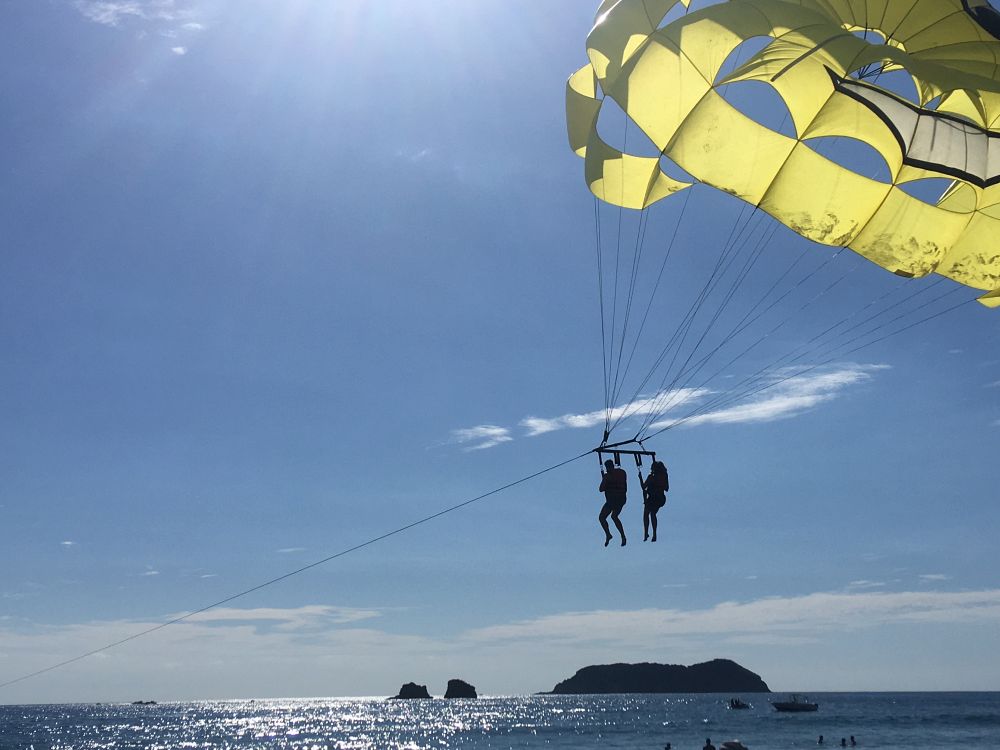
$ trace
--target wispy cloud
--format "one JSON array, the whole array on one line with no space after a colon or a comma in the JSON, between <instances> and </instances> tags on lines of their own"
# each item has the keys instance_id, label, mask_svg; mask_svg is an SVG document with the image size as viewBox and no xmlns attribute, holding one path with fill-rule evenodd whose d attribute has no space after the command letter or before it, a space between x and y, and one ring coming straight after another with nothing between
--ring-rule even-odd
<instances>
[{"instance_id":1,"label":"wispy cloud","mask_svg":"<svg viewBox=\"0 0 1000 750\"><path fill-rule=\"evenodd\" d=\"M842 395L846 389L870 380L874 372L887 369L888 365L856 364L843 364L836 367L801 375L785 370L775 371L757 385L764 394L748 402L714 409L705 407L704 413L695 413L695 407L709 403L708 397L726 395L707 388L686 388L659 392L613 408L610 413L611 421L627 421L654 415L658 418L647 428L652 431L679 425L690 427L711 424L729 424L766 422L795 417ZM528 416L518 422L527 438L567 429L590 429L603 425L608 414L604 409L551 417ZM515 439L510 429L494 425L482 425L453 431L451 443L473 444L467 450L488 448Z\"/></svg>"},{"instance_id":2,"label":"wispy cloud","mask_svg":"<svg viewBox=\"0 0 1000 750\"><path fill-rule=\"evenodd\" d=\"M277 552L281 554L289 554L302 552L307 550L303 547L288 547L278 549Z\"/></svg>"},{"instance_id":3,"label":"wispy cloud","mask_svg":"<svg viewBox=\"0 0 1000 750\"><path fill-rule=\"evenodd\" d=\"M69 548L77 545L78 544L74 541L67 540L65 541L59 542L61 546Z\"/></svg>"},{"instance_id":4,"label":"wispy cloud","mask_svg":"<svg viewBox=\"0 0 1000 750\"><path fill-rule=\"evenodd\" d=\"M683 405L699 399L711 393L708 389L683 388L670 391L663 391L655 395L640 398L627 404L615 407L610 412L611 422L624 418L642 417L659 412L665 407L669 410L679 408ZM564 429L591 428L604 423L608 413L604 409L578 414L570 414L549 418L531 416L521 419L520 426L526 428L528 437Z\"/></svg>"},{"instance_id":5,"label":"wispy cloud","mask_svg":"<svg viewBox=\"0 0 1000 750\"><path fill-rule=\"evenodd\" d=\"M806 644L838 639L842 633L867 631L881 644L896 624L942 626L957 635L960 627L1000 623L1000 589L960 592L922 591L916 592L846 591L723 602L697 609L659 608L565 612L471 629L422 635L399 631L398 623L380 625L381 610L315 604L293 608L219 608L158 631L145 640L142 649L112 649L104 659L88 659L51 677L23 683L7 700L45 701L118 699L134 695L135 684L143 684L151 694L176 698L300 695L379 695L399 684L399 676L418 671L429 685L442 685L456 673L478 674L490 693L531 691L546 687L585 664L614 659L658 660L667 652L672 660L689 662L727 653L750 653L740 647ZM0 639L7 654L3 671L15 676L135 634L172 617L166 614L154 621L117 620L46 626L24 620L0 621ZM903 684L915 686L940 678L941 663L924 664ZM994 653L996 627L975 628L984 653ZM995 685L995 659L984 660L978 678L984 686ZM854 683L873 689L888 689L884 679ZM953 690L969 681L960 671L948 685ZM800 677L801 671L785 673L785 683ZM834 681L823 689L838 689Z\"/></svg>"},{"instance_id":6,"label":"wispy cloud","mask_svg":"<svg viewBox=\"0 0 1000 750\"><path fill-rule=\"evenodd\" d=\"M145 577L154 576L158 576L160 573L156 570L151 569L142 573L141 575Z\"/></svg>"},{"instance_id":7,"label":"wispy cloud","mask_svg":"<svg viewBox=\"0 0 1000 750\"><path fill-rule=\"evenodd\" d=\"M863 580L855 580L848 583L847 585L849 589L863 589L878 588L886 586L885 582L874 581L862 579Z\"/></svg>"},{"instance_id":8,"label":"wispy cloud","mask_svg":"<svg viewBox=\"0 0 1000 750\"><path fill-rule=\"evenodd\" d=\"M951 576L945 574L937 573L932 574L922 574L918 576L923 581L929 582L938 581L943 581L950 580Z\"/></svg>"},{"instance_id":9,"label":"wispy cloud","mask_svg":"<svg viewBox=\"0 0 1000 750\"><path fill-rule=\"evenodd\" d=\"M196 20L202 15L195 5L196 0L74 0L73 4L84 17L92 22L111 27L140 26L139 32L140 38L146 38L151 32L168 38L193 35L206 29L206 24L201 20ZM177 45L170 49L176 55L184 55L187 51L187 46Z\"/></svg>"},{"instance_id":10,"label":"wispy cloud","mask_svg":"<svg viewBox=\"0 0 1000 750\"><path fill-rule=\"evenodd\" d=\"M610 642L625 645L671 636L773 634L777 632L810 635L833 629L855 629L891 623L933 622L938 623L966 623L976 621L994 621L1000 624L1000 589L968 592L842 592L816 593L795 597L773 597L744 602L725 602L701 610L647 609L624 611L603 610L558 614L470 631L465 637L478 642L516 641L531 639L562 643Z\"/></svg>"},{"instance_id":11,"label":"wispy cloud","mask_svg":"<svg viewBox=\"0 0 1000 750\"><path fill-rule=\"evenodd\" d=\"M175 55L182 56L187 54L187 48L183 46L176 46L171 48L171 50Z\"/></svg>"},{"instance_id":12,"label":"wispy cloud","mask_svg":"<svg viewBox=\"0 0 1000 750\"><path fill-rule=\"evenodd\" d=\"M1000 380L999 380L991 382L985 385L985 387L990 388L1000 388Z\"/></svg>"},{"instance_id":13,"label":"wispy cloud","mask_svg":"<svg viewBox=\"0 0 1000 750\"><path fill-rule=\"evenodd\" d=\"M480 425L475 427L452 430L451 442L462 445L464 450L469 451L486 449L513 440L509 429L494 425Z\"/></svg>"},{"instance_id":14,"label":"wispy cloud","mask_svg":"<svg viewBox=\"0 0 1000 750\"><path fill-rule=\"evenodd\" d=\"M689 418L659 420L650 429L660 429L681 423L688 427L710 424L726 424L767 422L791 418L804 413L823 403L829 402L840 396L845 389L869 380L872 372L885 369L887 365L847 365L830 370L789 377L789 371L776 371L760 385L767 388L764 396L749 402L730 407L707 411Z\"/></svg>"}]
</instances>

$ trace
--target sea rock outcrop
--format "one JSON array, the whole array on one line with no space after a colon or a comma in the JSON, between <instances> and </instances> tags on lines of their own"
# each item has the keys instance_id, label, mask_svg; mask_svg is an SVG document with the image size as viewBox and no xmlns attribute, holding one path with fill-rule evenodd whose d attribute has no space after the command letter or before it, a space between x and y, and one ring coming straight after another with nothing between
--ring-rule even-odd
<instances>
[{"instance_id":1,"label":"sea rock outcrop","mask_svg":"<svg viewBox=\"0 0 1000 750\"><path fill-rule=\"evenodd\" d=\"M461 698L468 698L475 699L478 697L475 687L468 683L460 679L449 679L445 696L446 699Z\"/></svg>"},{"instance_id":2,"label":"sea rock outcrop","mask_svg":"<svg viewBox=\"0 0 1000 750\"><path fill-rule=\"evenodd\" d=\"M412 682L409 682L402 685L397 695L391 699L429 699L433 697L429 694L425 685L418 685Z\"/></svg>"},{"instance_id":3,"label":"sea rock outcrop","mask_svg":"<svg viewBox=\"0 0 1000 750\"><path fill-rule=\"evenodd\" d=\"M734 693L769 693L769 688L760 676L728 659L716 659L711 661L688 666L651 663L598 665L582 668L572 677L557 684L551 691L555 694L663 693L704 693L711 692Z\"/></svg>"}]
</instances>

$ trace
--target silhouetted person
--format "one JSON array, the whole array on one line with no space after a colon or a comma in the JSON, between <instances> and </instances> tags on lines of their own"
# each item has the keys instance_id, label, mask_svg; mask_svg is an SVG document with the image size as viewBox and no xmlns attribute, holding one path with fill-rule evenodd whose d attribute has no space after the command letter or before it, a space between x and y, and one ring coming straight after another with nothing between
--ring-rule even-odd
<instances>
[{"instance_id":1,"label":"silhouetted person","mask_svg":"<svg viewBox=\"0 0 1000 750\"><path fill-rule=\"evenodd\" d=\"M640 473L640 480L644 493L644 508L643 515L644 541L651 539L648 530L652 524L652 537L651 541L655 542L657 538L657 511L666 504L666 493L669 488L668 474L665 465L659 461L653 461L649 475L644 482Z\"/></svg>"},{"instance_id":2,"label":"silhouetted person","mask_svg":"<svg viewBox=\"0 0 1000 750\"><path fill-rule=\"evenodd\" d=\"M619 515L626 503L627 495L627 475L624 469L615 466L613 461L609 459L604 464L606 471L602 471L602 480L598 491L604 493L606 499L599 515L599 521L606 535L605 546L609 544L613 537L608 526L607 517L610 515L621 537L621 545L626 546L626 536Z\"/></svg>"},{"instance_id":3,"label":"silhouetted person","mask_svg":"<svg viewBox=\"0 0 1000 750\"><path fill-rule=\"evenodd\" d=\"M852 734L852 736L850 736L850 746L854 747L857 744L855 740L855 738Z\"/></svg>"},{"instance_id":4,"label":"silhouetted person","mask_svg":"<svg viewBox=\"0 0 1000 750\"><path fill-rule=\"evenodd\" d=\"M824 739L823 735L819 735L817 742L817 744L821 745L824 744Z\"/></svg>"},{"instance_id":5,"label":"silhouetted person","mask_svg":"<svg viewBox=\"0 0 1000 750\"><path fill-rule=\"evenodd\" d=\"M703 750L716 750L715 746L712 744L710 738L706 738L706 743L703 748Z\"/></svg>"},{"instance_id":6,"label":"silhouetted person","mask_svg":"<svg viewBox=\"0 0 1000 750\"><path fill-rule=\"evenodd\" d=\"M847 747L847 743L846 738L842 738L840 743L841 747Z\"/></svg>"}]
</instances>

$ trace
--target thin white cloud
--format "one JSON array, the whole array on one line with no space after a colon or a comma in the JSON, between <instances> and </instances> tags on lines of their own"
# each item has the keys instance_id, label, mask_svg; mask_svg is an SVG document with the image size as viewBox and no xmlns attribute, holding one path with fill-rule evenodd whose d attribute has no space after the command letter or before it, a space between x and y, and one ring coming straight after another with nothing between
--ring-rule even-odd
<instances>
[{"instance_id":1,"label":"thin white cloud","mask_svg":"<svg viewBox=\"0 0 1000 750\"><path fill-rule=\"evenodd\" d=\"M175 0L76 0L75 6L83 16L94 22L110 26L117 26L127 19L138 19L150 21L176 21L189 18L192 12L190 9L179 7Z\"/></svg>"},{"instance_id":2,"label":"thin white cloud","mask_svg":"<svg viewBox=\"0 0 1000 750\"><path fill-rule=\"evenodd\" d=\"M211 578L218 577L218 574L210 573L206 574L201 574L199 577L203 579L207 579Z\"/></svg>"},{"instance_id":3,"label":"thin white cloud","mask_svg":"<svg viewBox=\"0 0 1000 750\"><path fill-rule=\"evenodd\" d=\"M77 545L78 544L74 541L67 540L65 541L60 542L60 545L69 548L67 547L72 547Z\"/></svg>"},{"instance_id":4,"label":"thin white cloud","mask_svg":"<svg viewBox=\"0 0 1000 750\"><path fill-rule=\"evenodd\" d=\"M922 574L918 576L923 581L931 582L934 581L943 581L950 580L951 576L945 574L937 573L932 574Z\"/></svg>"},{"instance_id":5,"label":"thin white cloud","mask_svg":"<svg viewBox=\"0 0 1000 750\"><path fill-rule=\"evenodd\" d=\"M512 440L509 429L494 425L480 425L475 427L452 430L450 442L458 444L463 446L463 450L468 451L487 449Z\"/></svg>"},{"instance_id":6,"label":"thin white cloud","mask_svg":"<svg viewBox=\"0 0 1000 750\"><path fill-rule=\"evenodd\" d=\"M802 375L790 375L789 370L777 370L759 384L766 394L752 401L691 416L691 411L653 422L648 429L653 431L681 424L687 427L709 424L728 424L766 422L795 417L812 409L818 405L838 398L848 388L870 380L873 372L888 369L889 365L843 364L835 367ZM676 413L685 407L692 407L717 393L707 388L684 388L659 392L613 408L610 413L611 422L621 419L626 422L638 417ZM603 425L608 415L603 409L587 412L566 414L554 417L527 416L519 422L527 438L567 429L591 429ZM471 444L466 450L489 448L514 439L509 428L492 425L481 425L476 427L453 430L451 443Z\"/></svg>"},{"instance_id":7,"label":"thin white cloud","mask_svg":"<svg viewBox=\"0 0 1000 750\"><path fill-rule=\"evenodd\" d=\"M862 579L863 580L855 580L848 583L848 588L855 589L866 589L883 587L886 585L885 582L874 581Z\"/></svg>"},{"instance_id":8,"label":"thin white cloud","mask_svg":"<svg viewBox=\"0 0 1000 750\"><path fill-rule=\"evenodd\" d=\"M688 663L727 653L744 653L740 646L812 644L838 638L842 633L869 631L876 642L893 632L879 629L900 624L942 627L957 635L959 627L1000 624L1000 589L958 592L923 592L847 591L725 602L699 609L604 610L560 613L469 630L424 636L373 627L382 611L317 604L294 608L217 609L176 624L144 639L142 649L109 649L101 659L87 659L47 677L25 682L3 697L11 702L25 702L132 699L138 683L150 694L166 699L298 695L385 695L416 673L424 683L441 687L456 674L480 675L476 684L490 694L527 692L545 687L584 664L617 659L656 660L668 652L672 661ZM49 626L24 620L0 621L0 641L9 657L4 664L6 674L25 674L135 634L170 618L166 615L154 621L114 620ZM907 684L919 685L939 675L940 664L931 664L911 675ZM983 653L994 653L996 627L979 627ZM978 678L986 686L995 685L995 659L986 660ZM885 683L877 681L859 684L885 690ZM949 690L968 683L961 673Z\"/></svg>"},{"instance_id":9,"label":"thin white cloud","mask_svg":"<svg viewBox=\"0 0 1000 750\"><path fill-rule=\"evenodd\" d=\"M660 411L666 404L669 409L674 409L710 394L708 389L683 388L670 391L663 391L653 396L643 397L624 405L613 408L609 414L612 422L621 418L642 417ZM551 418L546 418L531 416L522 419L519 424L526 429L529 437L564 429L591 428L603 424L608 414L604 409L578 414L568 414Z\"/></svg>"},{"instance_id":10,"label":"thin white cloud","mask_svg":"<svg viewBox=\"0 0 1000 750\"><path fill-rule=\"evenodd\" d=\"M767 422L790 418L804 413L820 404L834 400L847 388L869 380L872 372L887 368L887 365L843 365L834 369L788 378L788 371L778 371L772 374L765 395L754 401L704 413L688 418L660 420L651 426L651 430L661 429L680 423L688 427L709 424L726 424Z\"/></svg>"},{"instance_id":11,"label":"thin white cloud","mask_svg":"<svg viewBox=\"0 0 1000 750\"><path fill-rule=\"evenodd\" d=\"M378 609L341 607L322 605L307 605L296 608L254 608L250 609L228 608L218 608L196 616L199 624L214 624L226 622L237 622L251 624L272 624L280 629L288 631L304 629L312 629L320 625L338 625L368 620L382 616ZM170 618L179 617L184 613L178 613Z\"/></svg>"},{"instance_id":12,"label":"thin white cloud","mask_svg":"<svg viewBox=\"0 0 1000 750\"><path fill-rule=\"evenodd\" d=\"M187 48L183 46L176 46L171 48L171 50L175 55L182 56L187 54Z\"/></svg>"},{"instance_id":13,"label":"thin white cloud","mask_svg":"<svg viewBox=\"0 0 1000 750\"><path fill-rule=\"evenodd\" d=\"M818 593L795 597L773 597L744 602L724 602L702 610L648 609L625 611L601 610L558 614L470 631L464 636L478 643L534 639L561 644L602 642L630 645L670 636L705 636L789 633L812 636L821 631L862 628L892 623L932 622L939 623L1000 622L1000 589L964 592L840 592Z\"/></svg>"},{"instance_id":14,"label":"thin white cloud","mask_svg":"<svg viewBox=\"0 0 1000 750\"><path fill-rule=\"evenodd\" d=\"M1000 388L1000 380L999 380L986 384L985 388L986 387L989 388Z\"/></svg>"},{"instance_id":15,"label":"thin white cloud","mask_svg":"<svg viewBox=\"0 0 1000 750\"><path fill-rule=\"evenodd\" d=\"M171 38L198 33L206 29L205 23L195 19L202 14L194 7L196 0L74 0L73 5L89 21L111 27L121 27L126 25L134 29L138 26L137 34L140 39L148 38L151 32L156 32L160 37ZM170 49L176 55L185 55L188 47L179 45Z\"/></svg>"},{"instance_id":16,"label":"thin white cloud","mask_svg":"<svg viewBox=\"0 0 1000 750\"><path fill-rule=\"evenodd\" d=\"M278 549L277 552L281 554L289 554L303 552L307 550L303 547L288 547Z\"/></svg>"},{"instance_id":17,"label":"thin white cloud","mask_svg":"<svg viewBox=\"0 0 1000 750\"><path fill-rule=\"evenodd\" d=\"M434 151L428 147L413 149L398 149L396 152L396 157L405 161L416 163L424 160L431 156Z\"/></svg>"},{"instance_id":18,"label":"thin white cloud","mask_svg":"<svg viewBox=\"0 0 1000 750\"><path fill-rule=\"evenodd\" d=\"M147 577L152 576L156 576L160 574L159 571L150 569L142 573L141 575Z\"/></svg>"}]
</instances>

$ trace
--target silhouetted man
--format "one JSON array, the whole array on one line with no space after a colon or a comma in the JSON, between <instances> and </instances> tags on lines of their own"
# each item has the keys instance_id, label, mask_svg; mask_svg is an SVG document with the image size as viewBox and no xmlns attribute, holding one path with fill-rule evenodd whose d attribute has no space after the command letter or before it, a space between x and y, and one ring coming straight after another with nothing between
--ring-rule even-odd
<instances>
[{"instance_id":1,"label":"silhouetted man","mask_svg":"<svg viewBox=\"0 0 1000 750\"><path fill-rule=\"evenodd\" d=\"M716 750L715 746L712 744L710 738L706 738L706 743L704 747L703 746L703 750Z\"/></svg>"},{"instance_id":2,"label":"silhouetted man","mask_svg":"<svg viewBox=\"0 0 1000 750\"><path fill-rule=\"evenodd\" d=\"M610 515L621 537L621 546L626 546L626 536L619 515L626 503L627 495L627 475L624 469L615 466L614 461L609 459L604 462L605 469L602 473L602 480L598 491L604 493L606 499L599 516L599 521L606 535L605 546L609 544L613 537L607 522L607 517Z\"/></svg>"}]
</instances>

